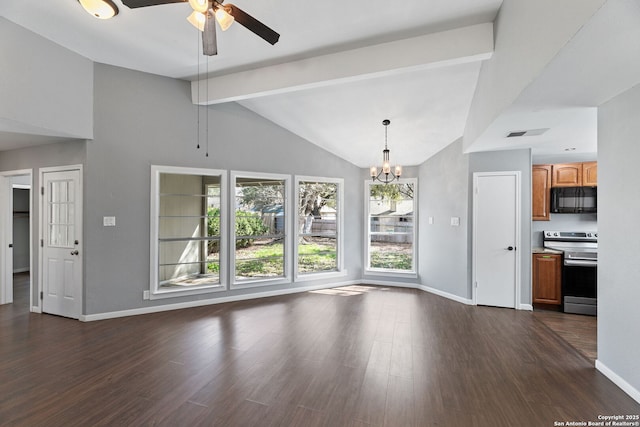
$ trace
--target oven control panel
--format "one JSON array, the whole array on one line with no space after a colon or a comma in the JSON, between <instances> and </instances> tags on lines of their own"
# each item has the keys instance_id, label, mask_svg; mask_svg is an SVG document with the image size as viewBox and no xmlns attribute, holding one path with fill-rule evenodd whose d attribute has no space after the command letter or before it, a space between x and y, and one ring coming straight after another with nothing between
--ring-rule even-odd
<instances>
[{"instance_id":1,"label":"oven control panel","mask_svg":"<svg viewBox=\"0 0 640 427\"><path fill-rule=\"evenodd\" d=\"M544 231L543 234L545 240L551 240L574 241L597 241L598 236L596 231L580 232L553 231Z\"/></svg>"}]
</instances>

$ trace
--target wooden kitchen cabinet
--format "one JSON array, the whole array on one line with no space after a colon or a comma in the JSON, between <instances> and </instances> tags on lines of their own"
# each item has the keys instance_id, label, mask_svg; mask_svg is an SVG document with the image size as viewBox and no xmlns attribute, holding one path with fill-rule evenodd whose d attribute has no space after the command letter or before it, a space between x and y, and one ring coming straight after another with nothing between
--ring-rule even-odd
<instances>
[{"instance_id":1,"label":"wooden kitchen cabinet","mask_svg":"<svg viewBox=\"0 0 640 427\"><path fill-rule=\"evenodd\" d=\"M582 163L569 163L565 164L553 164L552 187L575 187L582 186Z\"/></svg>"},{"instance_id":2,"label":"wooden kitchen cabinet","mask_svg":"<svg viewBox=\"0 0 640 427\"><path fill-rule=\"evenodd\" d=\"M597 186L597 162L583 162L582 181L582 186Z\"/></svg>"},{"instance_id":3,"label":"wooden kitchen cabinet","mask_svg":"<svg viewBox=\"0 0 640 427\"><path fill-rule=\"evenodd\" d=\"M533 296L532 300L534 304L561 305L561 283L562 255L556 254L534 253L532 262Z\"/></svg>"},{"instance_id":4,"label":"wooden kitchen cabinet","mask_svg":"<svg viewBox=\"0 0 640 427\"><path fill-rule=\"evenodd\" d=\"M537 221L548 221L550 218L550 195L552 168L552 165L533 165L532 170L532 220Z\"/></svg>"},{"instance_id":5,"label":"wooden kitchen cabinet","mask_svg":"<svg viewBox=\"0 0 640 427\"><path fill-rule=\"evenodd\" d=\"M597 186L597 162L592 162L556 164L552 165L552 187L571 187L588 186L592 187Z\"/></svg>"}]
</instances>

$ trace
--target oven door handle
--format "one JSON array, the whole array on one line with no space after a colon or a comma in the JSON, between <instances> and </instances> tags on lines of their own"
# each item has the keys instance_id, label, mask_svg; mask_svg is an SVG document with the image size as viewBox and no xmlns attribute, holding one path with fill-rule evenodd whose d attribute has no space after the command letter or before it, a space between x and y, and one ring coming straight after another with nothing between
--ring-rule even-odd
<instances>
[{"instance_id":1,"label":"oven door handle","mask_svg":"<svg viewBox=\"0 0 640 427\"><path fill-rule=\"evenodd\" d=\"M567 266L572 266L591 267L597 267L597 261L586 260L566 259L564 261L564 265Z\"/></svg>"}]
</instances>

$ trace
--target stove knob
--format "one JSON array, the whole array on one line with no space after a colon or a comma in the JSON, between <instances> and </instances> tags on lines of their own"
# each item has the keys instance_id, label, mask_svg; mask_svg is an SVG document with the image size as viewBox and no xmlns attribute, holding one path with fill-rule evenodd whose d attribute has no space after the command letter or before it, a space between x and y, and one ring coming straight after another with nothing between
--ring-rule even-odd
<instances>
[{"instance_id":1,"label":"stove knob","mask_svg":"<svg viewBox=\"0 0 640 427\"><path fill-rule=\"evenodd\" d=\"M554 237L558 237L558 233L556 233L558 232L554 233Z\"/></svg>"},{"instance_id":2,"label":"stove knob","mask_svg":"<svg viewBox=\"0 0 640 427\"><path fill-rule=\"evenodd\" d=\"M596 234L595 232L594 237L597 238L598 236L597 232Z\"/></svg>"}]
</instances>

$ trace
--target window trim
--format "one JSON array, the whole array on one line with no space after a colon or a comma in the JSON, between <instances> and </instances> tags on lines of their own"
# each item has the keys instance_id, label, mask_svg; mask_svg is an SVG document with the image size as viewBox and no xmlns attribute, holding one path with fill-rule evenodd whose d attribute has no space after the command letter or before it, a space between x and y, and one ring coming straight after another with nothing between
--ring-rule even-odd
<instances>
[{"instance_id":1,"label":"window trim","mask_svg":"<svg viewBox=\"0 0 640 427\"><path fill-rule=\"evenodd\" d=\"M344 178L317 177L313 176L296 175L294 178L295 182L295 190L294 195L295 203L295 218L294 225L295 229L293 233L294 238L293 253L293 264L294 280L297 282L308 280L313 280L343 276L347 274L344 268L344 232ZM298 273L299 222L300 218L298 210L298 200L301 181L302 182L332 183L339 187L336 196L337 208L336 235L336 247L337 251L336 264L337 269L334 271L323 271L304 273Z\"/></svg>"},{"instance_id":2,"label":"window trim","mask_svg":"<svg viewBox=\"0 0 640 427\"><path fill-rule=\"evenodd\" d=\"M393 184L414 184L413 211L413 221L412 266L411 270L401 270L374 268L370 268L370 251L371 233L369 203L370 203L370 186L379 184L370 180L365 180L364 191L364 272L367 275L373 275L394 277L417 278L418 272L418 240L419 236L418 231L418 178L402 178L401 182L394 182Z\"/></svg>"},{"instance_id":3,"label":"window trim","mask_svg":"<svg viewBox=\"0 0 640 427\"><path fill-rule=\"evenodd\" d=\"M227 275L228 217L227 170L155 165L151 165L150 198L150 276L149 299L152 300L202 294L227 290ZM218 284L196 286L185 289L161 289L158 282L159 250L160 173L180 174L184 175L213 176L220 178L220 271Z\"/></svg>"},{"instance_id":4,"label":"window trim","mask_svg":"<svg viewBox=\"0 0 640 427\"><path fill-rule=\"evenodd\" d=\"M291 204L291 175L270 173L265 173L245 171L231 171L230 174L229 186L230 190L229 197L230 201L228 209L229 223L228 234L230 259L229 268L229 273L230 289L235 290L291 283L292 269L290 258L291 258L292 236L291 229L292 225ZM280 180L284 182L284 191L285 199L284 203L285 213L284 229L283 276L275 278L267 278L249 279L238 281L236 278L235 222L236 202L235 191L237 178L253 178L271 180Z\"/></svg>"}]
</instances>

